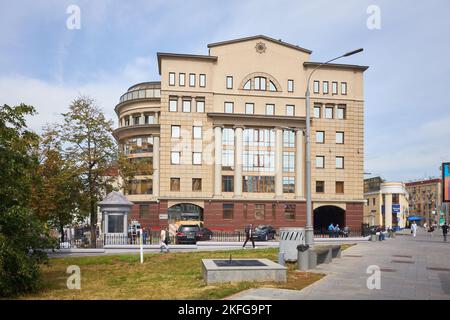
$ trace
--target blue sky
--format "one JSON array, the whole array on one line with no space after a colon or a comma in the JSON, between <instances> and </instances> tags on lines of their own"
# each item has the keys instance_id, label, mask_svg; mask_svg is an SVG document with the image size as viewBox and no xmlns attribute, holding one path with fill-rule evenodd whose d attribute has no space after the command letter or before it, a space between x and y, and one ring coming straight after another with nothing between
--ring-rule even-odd
<instances>
[{"instance_id":1,"label":"blue sky","mask_svg":"<svg viewBox=\"0 0 450 320\"><path fill-rule=\"evenodd\" d=\"M352 49L362 47L365 53L340 61L371 66L365 75L365 170L373 175L378 174L389 180L408 180L440 175L439 166L442 161L450 161L450 18L450 2L445 0L411 1L390 0L386 1L349 0L345 1L277 1L255 0L225 1L115 0L66 1L62 0L10 1L0 0L0 103L15 104L22 102L35 105L40 115L30 120L31 126L38 131L46 122L54 122L78 94L92 95L110 118L116 120L113 108L120 96L131 85L139 82L159 79L156 60L156 51L207 54L207 43L254 35L263 34L313 50L311 60L322 61ZM66 29L67 8L72 3L81 8L81 30ZM381 9L381 30L369 30L365 24L369 17L367 7L375 4Z\"/></svg>"}]
</instances>

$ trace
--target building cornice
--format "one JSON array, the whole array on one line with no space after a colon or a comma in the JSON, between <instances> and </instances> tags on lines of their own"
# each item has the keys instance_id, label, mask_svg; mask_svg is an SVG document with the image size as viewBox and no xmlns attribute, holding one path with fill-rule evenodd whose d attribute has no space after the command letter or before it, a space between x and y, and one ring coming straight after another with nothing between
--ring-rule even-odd
<instances>
[{"instance_id":1,"label":"building cornice","mask_svg":"<svg viewBox=\"0 0 450 320\"><path fill-rule=\"evenodd\" d=\"M355 65L347 64L343 64L329 63L327 64L322 66L321 68L330 68L347 69L351 69L365 71L370 67L368 66ZM314 62L306 61L308 62L304 62L303 65L305 67L316 67L322 64L321 62Z\"/></svg>"},{"instance_id":2,"label":"building cornice","mask_svg":"<svg viewBox=\"0 0 450 320\"><path fill-rule=\"evenodd\" d=\"M187 54L171 53L157 52L158 68L159 73L161 76L161 59L163 58L184 59L195 59L207 61L212 62L216 62L218 58L217 56L201 55L191 54Z\"/></svg>"}]
</instances>

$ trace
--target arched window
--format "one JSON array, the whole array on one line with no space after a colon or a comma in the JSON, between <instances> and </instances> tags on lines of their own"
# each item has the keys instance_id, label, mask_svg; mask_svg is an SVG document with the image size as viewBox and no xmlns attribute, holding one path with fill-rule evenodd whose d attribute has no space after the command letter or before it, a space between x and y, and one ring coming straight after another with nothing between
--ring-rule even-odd
<instances>
[{"instance_id":1,"label":"arched window","mask_svg":"<svg viewBox=\"0 0 450 320\"><path fill-rule=\"evenodd\" d=\"M276 92L281 91L279 84L273 77L268 74L254 73L244 78L243 84L241 88L245 90L267 91Z\"/></svg>"},{"instance_id":2,"label":"arched window","mask_svg":"<svg viewBox=\"0 0 450 320\"><path fill-rule=\"evenodd\" d=\"M251 90L251 79L249 79L245 84L243 88L245 90Z\"/></svg>"}]
</instances>

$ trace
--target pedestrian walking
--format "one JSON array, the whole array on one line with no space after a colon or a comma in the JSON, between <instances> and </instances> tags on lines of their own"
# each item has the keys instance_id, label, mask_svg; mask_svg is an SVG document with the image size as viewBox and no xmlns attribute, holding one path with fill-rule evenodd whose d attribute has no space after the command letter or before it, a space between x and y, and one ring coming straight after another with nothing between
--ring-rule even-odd
<instances>
[{"instance_id":1,"label":"pedestrian walking","mask_svg":"<svg viewBox=\"0 0 450 320\"><path fill-rule=\"evenodd\" d=\"M167 228L165 229L161 229L160 238L160 253L162 253L165 248L166 252L169 252L168 244L169 242L169 234Z\"/></svg>"},{"instance_id":2,"label":"pedestrian walking","mask_svg":"<svg viewBox=\"0 0 450 320\"><path fill-rule=\"evenodd\" d=\"M447 236L449 227L445 221L444 223L441 227L443 234L444 241L447 242Z\"/></svg>"},{"instance_id":3,"label":"pedestrian walking","mask_svg":"<svg viewBox=\"0 0 450 320\"><path fill-rule=\"evenodd\" d=\"M335 238L338 238L340 233L339 223L338 225L337 223L334 229Z\"/></svg>"},{"instance_id":4,"label":"pedestrian walking","mask_svg":"<svg viewBox=\"0 0 450 320\"><path fill-rule=\"evenodd\" d=\"M329 236L329 238L332 238L333 237L334 229L334 225L335 224L331 223L328 228Z\"/></svg>"},{"instance_id":5,"label":"pedestrian walking","mask_svg":"<svg viewBox=\"0 0 450 320\"><path fill-rule=\"evenodd\" d=\"M253 248L255 248L255 245L253 237L253 226L254 225L250 224L246 226L245 231L246 239L243 245L244 250L248 241L250 240L252 243Z\"/></svg>"},{"instance_id":6,"label":"pedestrian walking","mask_svg":"<svg viewBox=\"0 0 450 320\"><path fill-rule=\"evenodd\" d=\"M414 220L411 226L411 232L414 238L415 236L416 238L417 226L417 225L415 221Z\"/></svg>"}]
</instances>

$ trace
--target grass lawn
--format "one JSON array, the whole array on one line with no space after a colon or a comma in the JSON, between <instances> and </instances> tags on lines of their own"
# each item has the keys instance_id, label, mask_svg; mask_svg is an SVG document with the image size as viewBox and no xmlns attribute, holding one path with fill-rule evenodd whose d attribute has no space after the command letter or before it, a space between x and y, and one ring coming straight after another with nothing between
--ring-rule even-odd
<instances>
[{"instance_id":1,"label":"grass lawn","mask_svg":"<svg viewBox=\"0 0 450 320\"><path fill-rule=\"evenodd\" d=\"M199 299L220 299L246 289L258 287L269 287L291 289L301 289L322 278L323 274L295 271L296 264L288 264L288 283L263 283L249 282L231 283L207 286L203 280L201 270L201 259L210 258L229 258L230 253L235 258L267 258L277 262L278 248L270 249L197 252L158 254L146 254L144 264L139 264L139 254L125 255L57 258L51 259L48 266L42 266L43 289L38 293L21 297L23 299ZM69 265L79 265L81 272L81 290L69 290L66 286L67 276L66 270Z\"/></svg>"}]
</instances>

